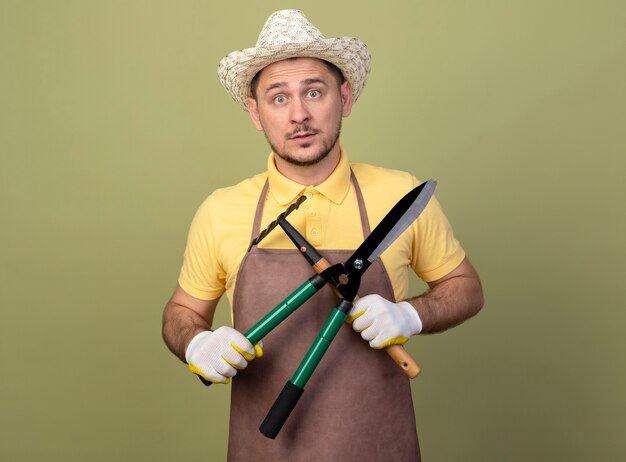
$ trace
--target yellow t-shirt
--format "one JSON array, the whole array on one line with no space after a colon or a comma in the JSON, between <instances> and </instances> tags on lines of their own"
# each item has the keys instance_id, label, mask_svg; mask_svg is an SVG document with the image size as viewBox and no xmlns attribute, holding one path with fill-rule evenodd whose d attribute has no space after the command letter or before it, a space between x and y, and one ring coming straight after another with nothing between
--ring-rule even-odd
<instances>
[{"instance_id":1,"label":"yellow t-shirt","mask_svg":"<svg viewBox=\"0 0 626 462\"><path fill-rule=\"evenodd\" d=\"M214 300L226 292L231 305L238 271L250 242L255 211L265 181L269 178L269 192L265 201L261 226L261 231L303 193L308 199L288 217L289 222L317 249L355 249L364 241L356 193L350 179L350 167L354 172L364 198L371 230L376 226L401 197L421 183L408 173L386 169L362 163L350 163L346 153L342 148L340 162L331 175L319 186L303 186L282 176L275 167L273 153L268 158L268 171L245 180L234 186L216 190L202 203L191 224L179 281L181 288L194 297L204 300ZM428 282L441 278L457 267L465 255L436 199L432 198L423 213L380 257L391 279L396 300L407 299L409 283L408 267L412 268L419 277ZM276 228L258 245L263 248L282 249L294 249L293 244L280 228Z\"/></svg>"}]
</instances>

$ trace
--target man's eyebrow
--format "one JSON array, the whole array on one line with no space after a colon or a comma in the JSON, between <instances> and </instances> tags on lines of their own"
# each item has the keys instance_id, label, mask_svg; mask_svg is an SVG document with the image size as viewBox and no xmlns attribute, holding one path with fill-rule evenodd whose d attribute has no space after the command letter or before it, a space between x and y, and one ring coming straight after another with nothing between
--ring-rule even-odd
<instances>
[{"instance_id":1,"label":"man's eyebrow","mask_svg":"<svg viewBox=\"0 0 626 462\"><path fill-rule=\"evenodd\" d=\"M325 80L318 78L310 78L302 81L301 80L301 84L308 86L314 84L318 84L329 85ZM288 87L288 83L284 81L276 82L272 84L265 90L265 94L267 94L273 90Z\"/></svg>"},{"instance_id":2,"label":"man's eyebrow","mask_svg":"<svg viewBox=\"0 0 626 462\"><path fill-rule=\"evenodd\" d=\"M266 94L275 89L286 87L288 86L287 82L276 82L269 86L265 91Z\"/></svg>"},{"instance_id":3,"label":"man's eyebrow","mask_svg":"<svg viewBox=\"0 0 626 462\"><path fill-rule=\"evenodd\" d=\"M302 82L303 84L308 86L309 85L316 84L320 83L324 85L327 85L327 82L324 80L317 78L309 78L311 79L306 79L303 81Z\"/></svg>"}]
</instances>

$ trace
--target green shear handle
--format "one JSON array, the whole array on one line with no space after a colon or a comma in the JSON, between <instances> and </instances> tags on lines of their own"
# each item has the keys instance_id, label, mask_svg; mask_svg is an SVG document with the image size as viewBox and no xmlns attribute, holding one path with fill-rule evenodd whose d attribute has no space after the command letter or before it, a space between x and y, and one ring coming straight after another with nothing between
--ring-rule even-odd
<instances>
[{"instance_id":1,"label":"green shear handle","mask_svg":"<svg viewBox=\"0 0 626 462\"><path fill-rule=\"evenodd\" d=\"M243 334L253 345L257 344L261 340L319 290L327 284L321 275L316 274L306 281L269 312L259 321ZM211 386L211 382L198 375L199 379L207 386Z\"/></svg>"}]
</instances>

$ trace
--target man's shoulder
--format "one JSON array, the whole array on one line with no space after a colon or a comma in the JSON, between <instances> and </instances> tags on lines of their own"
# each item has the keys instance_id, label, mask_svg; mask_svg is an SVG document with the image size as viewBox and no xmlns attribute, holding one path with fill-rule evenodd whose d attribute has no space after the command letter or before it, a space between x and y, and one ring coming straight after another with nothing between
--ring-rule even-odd
<instances>
[{"instance_id":1,"label":"man's shoulder","mask_svg":"<svg viewBox=\"0 0 626 462\"><path fill-rule=\"evenodd\" d=\"M207 199L208 201L233 204L241 203L246 201L246 199L252 199L257 200L267 178L267 172L264 172L243 180L236 184L229 186L216 189L209 195Z\"/></svg>"},{"instance_id":2,"label":"man's shoulder","mask_svg":"<svg viewBox=\"0 0 626 462\"><path fill-rule=\"evenodd\" d=\"M248 209L256 207L260 195L268 175L266 171L241 181L234 185L216 189L205 199L200 207L201 211L207 214L218 214L222 216L228 215L232 213L244 212Z\"/></svg>"},{"instance_id":3,"label":"man's shoulder","mask_svg":"<svg viewBox=\"0 0 626 462\"><path fill-rule=\"evenodd\" d=\"M352 162L351 167L355 174L360 186L364 191L370 189L377 190L381 188L387 190L390 194L393 190L404 194L419 184L419 181L410 173L404 171L382 167L366 163Z\"/></svg>"}]
</instances>

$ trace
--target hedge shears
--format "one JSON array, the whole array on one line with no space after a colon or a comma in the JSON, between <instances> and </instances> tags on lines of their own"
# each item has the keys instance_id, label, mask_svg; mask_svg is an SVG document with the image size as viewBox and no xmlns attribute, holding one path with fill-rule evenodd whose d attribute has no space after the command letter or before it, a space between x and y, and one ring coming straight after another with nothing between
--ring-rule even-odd
<instances>
[{"instance_id":1,"label":"hedge shears","mask_svg":"<svg viewBox=\"0 0 626 462\"><path fill-rule=\"evenodd\" d=\"M282 390L260 427L260 432L269 438L275 438L302 395L306 384L344 322L357 297L362 275L369 267L417 218L426 207L432 196L436 186L436 181L431 179L419 185L400 199L351 256L346 261L332 265L318 253L294 227L286 220L286 216L298 207L306 199L303 195L275 220L256 238L252 241L248 250L259 242L276 226L280 226L315 270L315 274L296 289L244 334L252 344L256 344L323 287L327 284L331 285L341 300L332 311L295 373ZM419 367L401 345L390 345L385 350L403 369L411 379L419 373ZM206 385L212 384L199 376Z\"/></svg>"}]
</instances>

